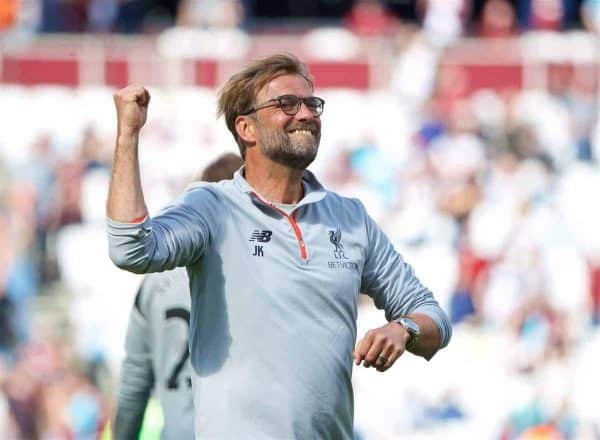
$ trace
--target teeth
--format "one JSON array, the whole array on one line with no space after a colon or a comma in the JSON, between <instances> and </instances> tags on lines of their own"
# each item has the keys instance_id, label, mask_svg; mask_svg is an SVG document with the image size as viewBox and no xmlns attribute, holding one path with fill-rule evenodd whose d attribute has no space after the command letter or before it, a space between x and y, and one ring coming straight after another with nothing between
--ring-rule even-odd
<instances>
[{"instance_id":1,"label":"teeth","mask_svg":"<svg viewBox=\"0 0 600 440\"><path fill-rule=\"evenodd\" d=\"M311 134L312 136L312 132L310 130L300 129L298 130L292 130L291 133L302 133Z\"/></svg>"}]
</instances>

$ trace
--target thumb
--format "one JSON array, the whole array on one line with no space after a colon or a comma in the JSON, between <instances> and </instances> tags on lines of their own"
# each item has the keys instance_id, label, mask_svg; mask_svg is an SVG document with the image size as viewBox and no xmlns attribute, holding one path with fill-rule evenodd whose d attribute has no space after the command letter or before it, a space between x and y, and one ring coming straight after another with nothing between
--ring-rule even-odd
<instances>
[{"instance_id":1,"label":"thumb","mask_svg":"<svg viewBox=\"0 0 600 440\"><path fill-rule=\"evenodd\" d=\"M150 94L147 89L144 88L142 94L138 95L136 101L137 99L138 104L144 107L148 106L150 99Z\"/></svg>"}]
</instances>

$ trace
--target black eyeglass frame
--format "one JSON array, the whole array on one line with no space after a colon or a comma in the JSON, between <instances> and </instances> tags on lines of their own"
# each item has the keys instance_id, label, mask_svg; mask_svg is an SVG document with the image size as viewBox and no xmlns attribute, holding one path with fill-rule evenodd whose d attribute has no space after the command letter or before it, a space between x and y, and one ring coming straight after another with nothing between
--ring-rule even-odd
<instances>
[{"instance_id":1,"label":"black eyeglass frame","mask_svg":"<svg viewBox=\"0 0 600 440\"><path fill-rule=\"evenodd\" d=\"M246 112L242 113L241 116L245 116L262 109L275 106L281 109L287 116L295 116L300 110L302 103L308 108L315 117L319 117L323 113L325 101L319 97L313 96L302 98L295 95L286 94L268 100L251 108ZM285 110L282 100L287 98L293 98L297 100L297 103L295 107L295 111L291 112ZM312 109L308 101L316 100L319 106L314 108L318 111L310 110Z\"/></svg>"}]
</instances>

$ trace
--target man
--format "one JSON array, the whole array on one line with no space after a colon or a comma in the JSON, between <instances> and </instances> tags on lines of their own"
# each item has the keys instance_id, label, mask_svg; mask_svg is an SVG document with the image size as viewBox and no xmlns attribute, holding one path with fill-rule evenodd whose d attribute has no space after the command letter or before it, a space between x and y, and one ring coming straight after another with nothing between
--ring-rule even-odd
<instances>
[{"instance_id":1,"label":"man","mask_svg":"<svg viewBox=\"0 0 600 440\"><path fill-rule=\"evenodd\" d=\"M191 287L190 342L197 438L210 439L352 439L353 400L351 382L352 361L356 330L357 297L360 291L372 296L377 307L384 309L388 323L367 333L354 349L354 362L385 372L406 349L428 359L450 341L450 322L431 294L419 281L357 199L347 199L325 190L306 168L314 160L319 146L323 100L313 95L312 80L305 66L293 56L276 55L252 63L229 79L220 92L219 107L246 163L232 180L197 186L184 193L177 202L152 219L148 216L139 177L138 137L147 115L150 94L141 86L130 86L114 94L119 126L107 208L111 260L118 266L137 273L161 271L186 265Z\"/></svg>"},{"instance_id":2,"label":"man","mask_svg":"<svg viewBox=\"0 0 600 440\"><path fill-rule=\"evenodd\" d=\"M138 439L140 433L147 403L153 389L158 398L164 417L164 424L161 438L166 439L186 440L194 438L193 405L191 389L191 370L188 347L190 312L190 300L189 281L184 268L178 268L170 271L148 275L144 280L136 296L130 317L126 339L126 355L122 367L114 434L116 440ZM203 181L214 182L232 178L235 171L244 163L238 155L230 153L223 155L207 166L199 178Z\"/></svg>"}]
</instances>

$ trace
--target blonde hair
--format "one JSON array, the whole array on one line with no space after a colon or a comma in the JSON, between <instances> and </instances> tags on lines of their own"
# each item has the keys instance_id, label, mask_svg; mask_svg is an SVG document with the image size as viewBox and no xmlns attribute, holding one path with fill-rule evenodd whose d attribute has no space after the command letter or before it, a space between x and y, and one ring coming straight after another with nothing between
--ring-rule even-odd
<instances>
[{"instance_id":1,"label":"blonde hair","mask_svg":"<svg viewBox=\"0 0 600 440\"><path fill-rule=\"evenodd\" d=\"M302 76L313 89L313 80L306 65L293 55L289 54L277 54L250 63L241 71L232 76L219 91L217 116L224 115L227 127L232 134L240 150L241 157L245 159L245 151L246 147L243 141L236 132L235 121L237 117L249 111L255 103L256 96L262 88L272 80L282 75L293 74Z\"/></svg>"}]
</instances>

